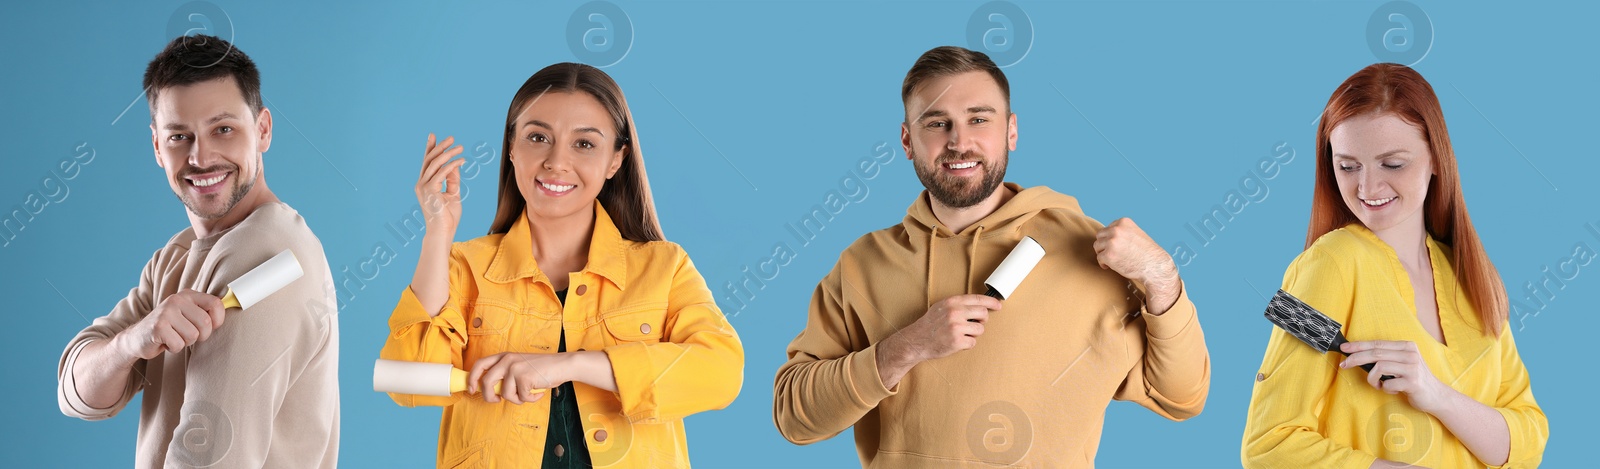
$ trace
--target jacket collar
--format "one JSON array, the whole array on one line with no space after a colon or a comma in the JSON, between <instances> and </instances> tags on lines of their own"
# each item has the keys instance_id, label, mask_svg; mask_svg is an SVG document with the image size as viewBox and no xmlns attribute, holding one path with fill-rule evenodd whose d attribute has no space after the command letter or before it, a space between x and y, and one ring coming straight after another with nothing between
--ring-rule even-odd
<instances>
[{"instance_id":1,"label":"jacket collar","mask_svg":"<svg viewBox=\"0 0 1600 469\"><path fill-rule=\"evenodd\" d=\"M535 281L549 282L548 276L540 270L532 253L531 231L525 211L500 240L498 249L485 274L485 279L498 283L508 283L524 278L531 278ZM583 271L592 272L607 279L620 290L625 288L626 258L624 253L631 242L623 239L608 213L597 200L594 205L594 228L591 235L588 259Z\"/></svg>"}]
</instances>

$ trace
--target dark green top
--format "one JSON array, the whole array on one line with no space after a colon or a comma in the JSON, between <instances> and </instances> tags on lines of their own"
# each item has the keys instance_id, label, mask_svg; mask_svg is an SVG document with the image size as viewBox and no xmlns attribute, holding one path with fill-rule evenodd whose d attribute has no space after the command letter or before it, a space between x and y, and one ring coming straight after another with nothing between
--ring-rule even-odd
<instances>
[{"instance_id":1,"label":"dark green top","mask_svg":"<svg viewBox=\"0 0 1600 469\"><path fill-rule=\"evenodd\" d=\"M585 435L574 390L574 384L568 381L553 389L551 395L547 395L551 406L547 440L544 452L542 468L592 468L592 461L587 448ZM557 353L566 353L565 332L563 327ZM564 307L566 290L555 292Z\"/></svg>"}]
</instances>

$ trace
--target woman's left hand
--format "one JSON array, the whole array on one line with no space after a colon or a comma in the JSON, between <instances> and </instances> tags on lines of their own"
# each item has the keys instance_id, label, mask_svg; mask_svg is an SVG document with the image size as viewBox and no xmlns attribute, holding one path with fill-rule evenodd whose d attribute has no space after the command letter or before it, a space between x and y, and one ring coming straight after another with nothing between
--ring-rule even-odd
<instances>
[{"instance_id":1,"label":"woman's left hand","mask_svg":"<svg viewBox=\"0 0 1600 469\"><path fill-rule=\"evenodd\" d=\"M1451 388L1441 383L1428 367L1413 341L1361 341L1342 344L1341 350L1350 355L1340 364L1341 368L1354 368L1370 363L1374 365L1367 376L1367 380L1371 386L1390 394L1404 393L1413 408L1432 414L1446 401ZM1380 379L1385 375L1394 377L1387 380Z\"/></svg>"},{"instance_id":2,"label":"woman's left hand","mask_svg":"<svg viewBox=\"0 0 1600 469\"><path fill-rule=\"evenodd\" d=\"M499 394L485 393L484 398L487 403L497 403L502 398L513 404L532 403L543 397L544 391L569 381L566 377L566 354L532 353L508 353L493 355L477 360L470 371L468 379L468 391L475 394L485 389L493 390L496 383L502 385Z\"/></svg>"}]
</instances>

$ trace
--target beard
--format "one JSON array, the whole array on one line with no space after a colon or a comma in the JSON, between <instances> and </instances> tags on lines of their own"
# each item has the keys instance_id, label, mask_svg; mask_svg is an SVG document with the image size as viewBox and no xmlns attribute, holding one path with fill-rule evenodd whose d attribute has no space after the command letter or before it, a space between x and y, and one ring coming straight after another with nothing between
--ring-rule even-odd
<instances>
[{"instance_id":1,"label":"beard","mask_svg":"<svg viewBox=\"0 0 1600 469\"><path fill-rule=\"evenodd\" d=\"M225 170L233 174L225 193L196 197L186 190L180 190L177 194L179 199L192 214L203 219L217 219L227 214L252 190L256 180L256 175L245 176L239 173L237 165L229 164L220 164L205 168L187 166L175 176L176 180L180 187L191 185L186 176L193 174L202 174ZM219 210L207 210L206 202L200 197L226 197L227 200Z\"/></svg>"},{"instance_id":2,"label":"beard","mask_svg":"<svg viewBox=\"0 0 1600 469\"><path fill-rule=\"evenodd\" d=\"M934 159L931 166L913 165L919 179L932 197L940 203L953 208L964 208L973 206L989 197L1003 182L1009 158L1009 149L1003 149L1002 156L995 161L973 152L968 152L959 154L952 150L946 150ZM945 163L962 160L979 161L983 172L976 180L958 177L943 173L941 169Z\"/></svg>"}]
</instances>

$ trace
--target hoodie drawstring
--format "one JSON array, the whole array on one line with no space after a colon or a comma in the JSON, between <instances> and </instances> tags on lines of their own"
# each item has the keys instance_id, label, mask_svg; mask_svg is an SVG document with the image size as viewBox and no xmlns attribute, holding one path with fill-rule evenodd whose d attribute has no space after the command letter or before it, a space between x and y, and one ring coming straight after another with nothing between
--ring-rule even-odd
<instances>
[{"instance_id":1,"label":"hoodie drawstring","mask_svg":"<svg viewBox=\"0 0 1600 469\"><path fill-rule=\"evenodd\" d=\"M933 301L934 261L937 226L933 229L928 231L925 288L925 305L931 306ZM966 280L962 287L963 291L968 294L975 293L970 291L974 278L976 262L976 250L986 228L984 225L978 225L971 238L968 249L968 264Z\"/></svg>"},{"instance_id":2,"label":"hoodie drawstring","mask_svg":"<svg viewBox=\"0 0 1600 469\"><path fill-rule=\"evenodd\" d=\"M985 229L984 225L979 225L972 236L972 240L969 246L969 261L966 282L963 289L972 288L973 273L975 273L976 257L976 250L979 242ZM971 294L976 292L970 291L966 293Z\"/></svg>"},{"instance_id":3,"label":"hoodie drawstring","mask_svg":"<svg viewBox=\"0 0 1600 469\"><path fill-rule=\"evenodd\" d=\"M932 293L933 269L934 245L936 234L937 226L933 226L928 233L926 272L925 285L925 307L932 307Z\"/></svg>"}]
</instances>

